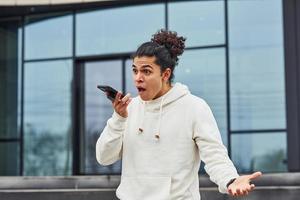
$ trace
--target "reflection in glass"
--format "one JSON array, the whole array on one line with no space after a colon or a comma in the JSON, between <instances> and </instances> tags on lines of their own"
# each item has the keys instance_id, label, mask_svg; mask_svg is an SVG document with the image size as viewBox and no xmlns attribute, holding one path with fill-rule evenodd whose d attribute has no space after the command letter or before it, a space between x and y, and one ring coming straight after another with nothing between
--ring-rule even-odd
<instances>
[{"instance_id":1,"label":"reflection in glass","mask_svg":"<svg viewBox=\"0 0 300 200\"><path fill-rule=\"evenodd\" d=\"M96 160L95 148L96 142L101 133L105 126L108 119L112 116L113 110L110 100L106 98L105 94L96 87L98 85L109 85L122 92L122 61L104 61L102 62L89 62L84 64L85 76L84 97L85 103L84 107L85 107L85 150L85 164L84 173L116 174L119 174L121 171L121 162L119 161L114 164L107 166L101 166Z\"/></svg>"},{"instance_id":2,"label":"reflection in glass","mask_svg":"<svg viewBox=\"0 0 300 200\"><path fill-rule=\"evenodd\" d=\"M224 8L224 1L202 1L194 2L177 2L169 4L169 26L170 30L174 30L178 32L178 34L187 37L186 44L187 47L196 46L225 44Z\"/></svg>"},{"instance_id":3,"label":"reflection in glass","mask_svg":"<svg viewBox=\"0 0 300 200\"><path fill-rule=\"evenodd\" d=\"M69 59L62 61L36 62L25 64L24 86L24 175L66 175L71 174L72 152L71 131L71 97L72 63Z\"/></svg>"},{"instance_id":4,"label":"reflection in glass","mask_svg":"<svg viewBox=\"0 0 300 200\"><path fill-rule=\"evenodd\" d=\"M134 51L138 46L139 44L150 40L152 34L164 26L164 13L165 9L164 4L156 4L152 5L134 6L127 7L108 9L78 14L76 16L76 55L86 55L103 54Z\"/></svg>"},{"instance_id":5,"label":"reflection in glass","mask_svg":"<svg viewBox=\"0 0 300 200\"><path fill-rule=\"evenodd\" d=\"M69 13L69 15L48 15L34 16L26 17L25 36L25 59L37 59L44 58L63 57L67 57L72 55L72 17Z\"/></svg>"},{"instance_id":6,"label":"reflection in glass","mask_svg":"<svg viewBox=\"0 0 300 200\"><path fill-rule=\"evenodd\" d=\"M269 172L283 172L287 171L287 165L286 161L287 157L287 148L286 133L269 133L247 134L235 134L231 135L232 147L232 159L240 173L244 173L256 171Z\"/></svg>"},{"instance_id":7,"label":"reflection in glass","mask_svg":"<svg viewBox=\"0 0 300 200\"><path fill-rule=\"evenodd\" d=\"M229 1L229 7L230 65L230 81L231 122L232 130L272 129L282 129L286 128L285 111L285 97L284 74L282 11L282 0L275 0L273 1Z\"/></svg>"},{"instance_id":8,"label":"reflection in glass","mask_svg":"<svg viewBox=\"0 0 300 200\"><path fill-rule=\"evenodd\" d=\"M179 60L179 65L175 69L175 82L181 82L187 85L192 93L193 94L202 98L209 104L215 117L219 127L223 141L226 146L227 142L227 137L226 114L226 92L225 59L225 51L222 47L217 49L201 50L193 50L185 51L183 55Z\"/></svg>"},{"instance_id":9,"label":"reflection in glass","mask_svg":"<svg viewBox=\"0 0 300 200\"><path fill-rule=\"evenodd\" d=\"M20 150L19 146L19 142L6 142L4 143L0 143L0 160L1 158L0 167L0 175L5 175L5 176L9 175L10 176L15 175L19 175L19 170L20 172L19 166L20 168L19 157L20 153L19 150Z\"/></svg>"}]
</instances>

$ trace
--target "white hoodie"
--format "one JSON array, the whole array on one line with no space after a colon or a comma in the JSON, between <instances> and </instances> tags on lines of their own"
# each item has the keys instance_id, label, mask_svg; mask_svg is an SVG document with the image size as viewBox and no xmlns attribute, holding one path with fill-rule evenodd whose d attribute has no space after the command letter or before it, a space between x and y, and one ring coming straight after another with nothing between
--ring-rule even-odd
<instances>
[{"instance_id":1,"label":"white hoodie","mask_svg":"<svg viewBox=\"0 0 300 200\"><path fill-rule=\"evenodd\" d=\"M226 184L233 178L238 177L237 171L228 156L227 151L222 143L219 131L216 122L210 109L204 100L191 94L186 86L177 82L166 94L157 99L150 101L144 101L139 97L133 98L128 107L128 118L123 118L115 112L108 122L96 144L96 156L99 163L103 165L109 165L122 158L122 169L121 182L116 192L118 198L122 200L200 200L198 172L200 164L200 158L205 164L205 170L209 175L211 180L217 184L220 192L225 193L227 192Z\"/></svg>"}]
</instances>

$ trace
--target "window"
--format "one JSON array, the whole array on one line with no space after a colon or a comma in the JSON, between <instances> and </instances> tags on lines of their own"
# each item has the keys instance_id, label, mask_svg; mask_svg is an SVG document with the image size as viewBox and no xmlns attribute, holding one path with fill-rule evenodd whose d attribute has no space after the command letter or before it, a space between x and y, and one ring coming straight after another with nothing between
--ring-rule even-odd
<instances>
[{"instance_id":1,"label":"window","mask_svg":"<svg viewBox=\"0 0 300 200\"><path fill-rule=\"evenodd\" d=\"M76 15L76 55L80 56L85 55L90 55L114 53L127 52L134 51L140 43L148 41L153 33L158 30L165 27L164 20L164 4L152 4L154 5L140 6L133 6L121 8L99 10L90 12L80 13Z\"/></svg>"},{"instance_id":2,"label":"window","mask_svg":"<svg viewBox=\"0 0 300 200\"><path fill-rule=\"evenodd\" d=\"M38 15L30 16L26 17L25 36L25 60L32 59L54 58L57 57L68 57L72 56L72 15L68 14L57 14L55 15L51 14L45 15Z\"/></svg>"},{"instance_id":3,"label":"window","mask_svg":"<svg viewBox=\"0 0 300 200\"><path fill-rule=\"evenodd\" d=\"M287 168L286 135L285 131L280 133L251 133L235 134L231 135L232 145L232 157L240 173L244 173L256 171L271 172L280 172L287 171Z\"/></svg>"},{"instance_id":4,"label":"window","mask_svg":"<svg viewBox=\"0 0 300 200\"><path fill-rule=\"evenodd\" d=\"M88 174L94 173L105 174L119 174L121 171L121 161L109 166L101 166L96 160L95 147L98 139L105 126L108 119L112 116L113 110L111 103L106 97L105 94L96 87L98 85L109 85L113 87L118 90L122 91L122 61L118 60L111 61L102 61L88 62L84 63L84 91L82 91L84 96L84 139L84 146L82 150L85 152L82 162L84 162L84 167L80 172Z\"/></svg>"},{"instance_id":5,"label":"window","mask_svg":"<svg viewBox=\"0 0 300 200\"><path fill-rule=\"evenodd\" d=\"M287 171L286 160L286 132L284 66L282 15L282 1L278 0L272 1L235 1L231 0L229 3L229 44L230 66L230 102L232 153L233 161L238 164L238 169L242 172L247 172L259 169L266 172Z\"/></svg>"},{"instance_id":6,"label":"window","mask_svg":"<svg viewBox=\"0 0 300 200\"><path fill-rule=\"evenodd\" d=\"M224 6L224 1L217 0L213 1L197 1L169 3L169 26L170 30L175 30L179 33L187 38L186 42L186 46L189 47L209 45L219 45L225 43Z\"/></svg>"},{"instance_id":7,"label":"window","mask_svg":"<svg viewBox=\"0 0 300 200\"><path fill-rule=\"evenodd\" d=\"M185 51L181 58L179 58L179 65L175 69L175 82L181 82L187 85L193 94L202 98L209 104L216 119L222 136L223 142L227 145L227 137L226 114L226 94L225 59L225 48L217 48L215 49L209 49L193 50Z\"/></svg>"},{"instance_id":8,"label":"window","mask_svg":"<svg viewBox=\"0 0 300 200\"><path fill-rule=\"evenodd\" d=\"M286 127L285 120L285 101L284 78L283 43L281 1L230 1L229 13L230 29L229 33L230 37L230 66L231 100L232 130L238 130L261 129L278 129Z\"/></svg>"},{"instance_id":9,"label":"window","mask_svg":"<svg viewBox=\"0 0 300 200\"><path fill-rule=\"evenodd\" d=\"M69 175L72 171L71 162L72 164L72 139L71 135L73 130L71 125L71 99L72 63L70 60L63 60L59 61L50 61L25 63L24 88L24 175Z\"/></svg>"}]
</instances>

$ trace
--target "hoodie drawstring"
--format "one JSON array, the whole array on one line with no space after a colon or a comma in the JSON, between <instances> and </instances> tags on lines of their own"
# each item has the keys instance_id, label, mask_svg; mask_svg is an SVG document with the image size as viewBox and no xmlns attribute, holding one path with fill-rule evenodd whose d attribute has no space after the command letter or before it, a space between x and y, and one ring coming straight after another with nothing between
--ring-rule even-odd
<instances>
[{"instance_id":1,"label":"hoodie drawstring","mask_svg":"<svg viewBox=\"0 0 300 200\"><path fill-rule=\"evenodd\" d=\"M158 139L160 138L160 130L161 126L162 114L162 109L163 105L164 97L163 97L160 104L159 119L158 123L157 132L155 135L155 138Z\"/></svg>"},{"instance_id":2,"label":"hoodie drawstring","mask_svg":"<svg viewBox=\"0 0 300 200\"><path fill-rule=\"evenodd\" d=\"M142 100L143 107L142 105L143 109L142 112L142 116L139 127L138 131L138 135L139 134L143 133L144 129L143 131L144 124L142 123L144 123L145 113L145 104L147 104L143 101Z\"/></svg>"}]
</instances>

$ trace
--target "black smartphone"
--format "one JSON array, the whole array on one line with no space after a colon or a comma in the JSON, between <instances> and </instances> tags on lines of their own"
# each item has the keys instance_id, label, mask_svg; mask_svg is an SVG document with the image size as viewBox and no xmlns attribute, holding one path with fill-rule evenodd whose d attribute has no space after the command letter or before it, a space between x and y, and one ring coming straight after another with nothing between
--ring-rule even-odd
<instances>
[{"instance_id":1,"label":"black smartphone","mask_svg":"<svg viewBox=\"0 0 300 200\"><path fill-rule=\"evenodd\" d=\"M109 99L113 102L115 99L116 95L118 91L111 87L112 86L104 85L97 85L97 88L101 90L106 93L107 93L107 95L108 99ZM122 94L121 97L122 98L125 96Z\"/></svg>"}]
</instances>

